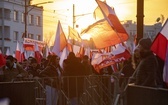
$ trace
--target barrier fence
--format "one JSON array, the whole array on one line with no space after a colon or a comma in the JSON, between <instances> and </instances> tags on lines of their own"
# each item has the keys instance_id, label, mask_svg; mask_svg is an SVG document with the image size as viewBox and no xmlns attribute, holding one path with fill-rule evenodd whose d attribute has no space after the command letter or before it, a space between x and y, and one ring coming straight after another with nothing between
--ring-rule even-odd
<instances>
[{"instance_id":1,"label":"barrier fence","mask_svg":"<svg viewBox=\"0 0 168 105\"><path fill-rule=\"evenodd\" d=\"M115 98L119 92L119 81L117 77L110 75L112 76L107 75L109 76L64 76L60 78L18 78L13 80L13 83L22 82L34 82L35 84L34 88L35 92L34 91L35 99L35 105L73 105L74 103L78 103L78 105L114 105ZM24 87L27 88L29 87Z\"/></svg>"},{"instance_id":2,"label":"barrier fence","mask_svg":"<svg viewBox=\"0 0 168 105\"><path fill-rule=\"evenodd\" d=\"M164 89L152 88L145 87L133 85L128 85L127 91L126 92L122 92L127 84L127 79L129 78L124 78L119 80L117 76L113 75L100 76L96 76L92 75L93 76L65 76L58 78L17 78L15 79L11 82L6 83L0 82L0 99L5 98L9 98L10 102L10 105L162 105L167 105L168 103L168 90ZM155 101L150 101L153 100Z\"/></svg>"}]
</instances>

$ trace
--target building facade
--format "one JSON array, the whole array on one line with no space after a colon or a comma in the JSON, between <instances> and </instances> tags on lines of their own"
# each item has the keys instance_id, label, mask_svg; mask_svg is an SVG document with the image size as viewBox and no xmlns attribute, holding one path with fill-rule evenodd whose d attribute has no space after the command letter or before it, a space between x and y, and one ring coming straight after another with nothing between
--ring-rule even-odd
<instances>
[{"instance_id":1,"label":"building facade","mask_svg":"<svg viewBox=\"0 0 168 105\"><path fill-rule=\"evenodd\" d=\"M24 1L30 1L28 0L0 0L0 48L3 53L6 54L7 50L9 50L11 55L15 53L17 40L20 43L22 43L24 37L40 41L44 40L43 39L43 7L38 7L34 5L34 6L29 4L29 2L24 3L26 2ZM26 22L24 21L27 20ZM26 32L27 34L24 33ZM26 30L28 31L25 31Z\"/></svg>"}]
</instances>

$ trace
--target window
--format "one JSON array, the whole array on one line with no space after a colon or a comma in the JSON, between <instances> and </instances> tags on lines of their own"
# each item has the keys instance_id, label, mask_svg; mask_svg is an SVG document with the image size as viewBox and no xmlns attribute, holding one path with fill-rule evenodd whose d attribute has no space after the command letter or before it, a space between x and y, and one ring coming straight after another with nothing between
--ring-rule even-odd
<instances>
[{"instance_id":1,"label":"window","mask_svg":"<svg viewBox=\"0 0 168 105\"><path fill-rule=\"evenodd\" d=\"M33 15L29 15L29 24L33 24Z\"/></svg>"},{"instance_id":2,"label":"window","mask_svg":"<svg viewBox=\"0 0 168 105\"><path fill-rule=\"evenodd\" d=\"M40 16L37 16L36 19L36 25L38 26L42 25L40 23Z\"/></svg>"},{"instance_id":3,"label":"window","mask_svg":"<svg viewBox=\"0 0 168 105\"><path fill-rule=\"evenodd\" d=\"M18 21L18 11L15 10L14 13L14 21Z\"/></svg>"},{"instance_id":4,"label":"window","mask_svg":"<svg viewBox=\"0 0 168 105\"><path fill-rule=\"evenodd\" d=\"M28 38L33 39L34 36L32 36L34 35L29 33L28 36Z\"/></svg>"},{"instance_id":5,"label":"window","mask_svg":"<svg viewBox=\"0 0 168 105\"><path fill-rule=\"evenodd\" d=\"M17 41L18 39L18 32L16 31L14 31L13 38L14 41Z\"/></svg>"},{"instance_id":6,"label":"window","mask_svg":"<svg viewBox=\"0 0 168 105\"><path fill-rule=\"evenodd\" d=\"M25 22L25 18L24 15L25 16L23 12L21 16L22 16L21 18L21 22L24 23Z\"/></svg>"},{"instance_id":7,"label":"window","mask_svg":"<svg viewBox=\"0 0 168 105\"><path fill-rule=\"evenodd\" d=\"M39 35L37 35L37 40L41 40L41 36Z\"/></svg>"}]
</instances>

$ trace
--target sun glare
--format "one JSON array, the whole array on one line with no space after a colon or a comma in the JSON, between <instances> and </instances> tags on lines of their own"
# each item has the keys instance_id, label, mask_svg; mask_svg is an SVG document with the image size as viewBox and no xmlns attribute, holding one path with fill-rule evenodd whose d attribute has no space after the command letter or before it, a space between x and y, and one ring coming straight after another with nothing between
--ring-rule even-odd
<instances>
[{"instance_id":1,"label":"sun glare","mask_svg":"<svg viewBox=\"0 0 168 105\"><path fill-rule=\"evenodd\" d=\"M80 37L85 40L90 40L91 36L88 34L84 34Z\"/></svg>"}]
</instances>

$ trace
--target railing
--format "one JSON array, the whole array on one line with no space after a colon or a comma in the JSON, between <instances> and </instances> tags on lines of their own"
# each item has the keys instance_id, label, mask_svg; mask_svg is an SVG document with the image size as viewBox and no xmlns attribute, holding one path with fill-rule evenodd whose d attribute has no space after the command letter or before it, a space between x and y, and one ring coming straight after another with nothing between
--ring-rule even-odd
<instances>
[{"instance_id":1,"label":"railing","mask_svg":"<svg viewBox=\"0 0 168 105\"><path fill-rule=\"evenodd\" d=\"M102 76L95 76L91 75L93 76L64 76L60 78L31 78L33 79L27 78L22 79L24 78L18 79L20 78L15 79L14 82L19 81L34 81L36 85L35 84L35 89L36 105L46 105L46 103L51 103L48 105L70 105L75 102L79 103L77 104L80 105L113 105L120 90L119 87L119 82L118 78L112 75Z\"/></svg>"}]
</instances>

